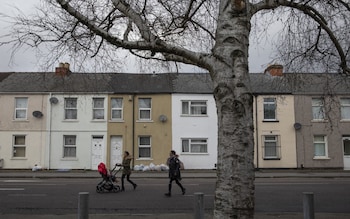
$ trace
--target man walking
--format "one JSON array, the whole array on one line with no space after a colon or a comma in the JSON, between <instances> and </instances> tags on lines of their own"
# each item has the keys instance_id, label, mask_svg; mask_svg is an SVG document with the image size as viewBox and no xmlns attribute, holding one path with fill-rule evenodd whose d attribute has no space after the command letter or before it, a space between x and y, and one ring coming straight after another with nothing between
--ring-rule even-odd
<instances>
[{"instance_id":1,"label":"man walking","mask_svg":"<svg viewBox=\"0 0 350 219\"><path fill-rule=\"evenodd\" d=\"M167 161L167 165L169 166L169 179L170 179L168 187L168 193L165 193L165 196L171 197L172 182L175 180L176 184L181 188L182 192L183 196L184 195L186 190L182 185L179 180L181 180L180 167L180 160L177 158L176 153L174 150L170 151L170 156Z\"/></svg>"}]
</instances>

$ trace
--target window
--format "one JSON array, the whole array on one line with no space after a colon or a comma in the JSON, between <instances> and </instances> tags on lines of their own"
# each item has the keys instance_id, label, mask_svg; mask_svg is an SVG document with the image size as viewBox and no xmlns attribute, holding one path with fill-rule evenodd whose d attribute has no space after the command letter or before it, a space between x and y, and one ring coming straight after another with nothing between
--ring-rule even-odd
<instances>
[{"instance_id":1,"label":"window","mask_svg":"<svg viewBox=\"0 0 350 219\"><path fill-rule=\"evenodd\" d=\"M93 119L104 119L104 98L93 98Z\"/></svg>"},{"instance_id":2,"label":"window","mask_svg":"<svg viewBox=\"0 0 350 219\"><path fill-rule=\"evenodd\" d=\"M66 158L75 158L76 156L76 136L71 135L67 135L65 136L64 137L63 153L63 157Z\"/></svg>"},{"instance_id":3,"label":"window","mask_svg":"<svg viewBox=\"0 0 350 219\"><path fill-rule=\"evenodd\" d=\"M277 119L276 116L276 98L264 98L264 104L263 102L264 110L264 120L267 121L275 121Z\"/></svg>"},{"instance_id":4,"label":"window","mask_svg":"<svg viewBox=\"0 0 350 219\"><path fill-rule=\"evenodd\" d=\"M111 101L111 118L112 120L116 120L120 119L119 120L123 118L123 99L121 98L112 98Z\"/></svg>"},{"instance_id":5,"label":"window","mask_svg":"<svg viewBox=\"0 0 350 219\"><path fill-rule=\"evenodd\" d=\"M139 119L142 120L151 120L151 98L140 98L138 99L139 111Z\"/></svg>"},{"instance_id":6,"label":"window","mask_svg":"<svg viewBox=\"0 0 350 219\"><path fill-rule=\"evenodd\" d=\"M275 135L267 135L263 136L263 158L266 159L280 159L280 149L279 136Z\"/></svg>"},{"instance_id":7,"label":"window","mask_svg":"<svg viewBox=\"0 0 350 219\"><path fill-rule=\"evenodd\" d=\"M13 157L24 157L26 156L26 152L25 135L16 135L14 136L13 137Z\"/></svg>"},{"instance_id":8,"label":"window","mask_svg":"<svg viewBox=\"0 0 350 219\"><path fill-rule=\"evenodd\" d=\"M207 102L205 101L182 101L182 115L207 115Z\"/></svg>"},{"instance_id":9,"label":"window","mask_svg":"<svg viewBox=\"0 0 350 219\"><path fill-rule=\"evenodd\" d=\"M27 112L28 102L28 98L15 98L15 119L20 120L22 120L27 119Z\"/></svg>"},{"instance_id":10,"label":"window","mask_svg":"<svg viewBox=\"0 0 350 219\"><path fill-rule=\"evenodd\" d=\"M207 139L182 139L182 152L185 153L207 153L208 151Z\"/></svg>"},{"instance_id":11,"label":"window","mask_svg":"<svg viewBox=\"0 0 350 219\"><path fill-rule=\"evenodd\" d=\"M327 141L326 136L319 135L315 135L314 138L314 154L315 158L320 157L328 157L327 145Z\"/></svg>"},{"instance_id":12,"label":"window","mask_svg":"<svg viewBox=\"0 0 350 219\"><path fill-rule=\"evenodd\" d=\"M350 120L350 98L342 98L340 99L341 105L341 119L344 120Z\"/></svg>"},{"instance_id":13,"label":"window","mask_svg":"<svg viewBox=\"0 0 350 219\"><path fill-rule=\"evenodd\" d=\"M65 98L65 119L77 119L77 98Z\"/></svg>"},{"instance_id":14,"label":"window","mask_svg":"<svg viewBox=\"0 0 350 219\"><path fill-rule=\"evenodd\" d=\"M151 158L151 137L149 136L140 136L139 139L139 158Z\"/></svg>"},{"instance_id":15,"label":"window","mask_svg":"<svg viewBox=\"0 0 350 219\"><path fill-rule=\"evenodd\" d=\"M313 120L324 120L325 116L324 105L324 100L321 98L312 98L312 106Z\"/></svg>"}]
</instances>

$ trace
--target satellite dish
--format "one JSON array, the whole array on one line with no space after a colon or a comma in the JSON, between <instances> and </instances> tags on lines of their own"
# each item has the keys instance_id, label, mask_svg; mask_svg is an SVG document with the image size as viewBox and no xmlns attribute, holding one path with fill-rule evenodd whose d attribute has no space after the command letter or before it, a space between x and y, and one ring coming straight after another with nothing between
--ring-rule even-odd
<instances>
[{"instance_id":1,"label":"satellite dish","mask_svg":"<svg viewBox=\"0 0 350 219\"><path fill-rule=\"evenodd\" d=\"M50 103L55 104L59 103L58 102L58 99L56 97L52 97L49 99Z\"/></svg>"},{"instance_id":2,"label":"satellite dish","mask_svg":"<svg viewBox=\"0 0 350 219\"><path fill-rule=\"evenodd\" d=\"M302 125L299 123L295 123L294 126L295 130L297 130L301 129Z\"/></svg>"},{"instance_id":3,"label":"satellite dish","mask_svg":"<svg viewBox=\"0 0 350 219\"><path fill-rule=\"evenodd\" d=\"M39 111L33 111L32 115L37 118L41 118L43 115L43 113Z\"/></svg>"},{"instance_id":4,"label":"satellite dish","mask_svg":"<svg viewBox=\"0 0 350 219\"><path fill-rule=\"evenodd\" d=\"M159 121L164 122L166 122L167 118L165 115L160 115L159 117Z\"/></svg>"}]
</instances>

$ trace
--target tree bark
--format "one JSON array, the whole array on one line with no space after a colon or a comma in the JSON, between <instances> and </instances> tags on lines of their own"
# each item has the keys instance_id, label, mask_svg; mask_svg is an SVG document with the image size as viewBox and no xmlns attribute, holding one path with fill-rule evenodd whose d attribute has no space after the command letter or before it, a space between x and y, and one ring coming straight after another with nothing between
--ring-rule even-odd
<instances>
[{"instance_id":1,"label":"tree bark","mask_svg":"<svg viewBox=\"0 0 350 219\"><path fill-rule=\"evenodd\" d=\"M232 1L221 1L218 25L216 35L216 43L213 52L216 61L211 72L214 83L214 96L216 101L218 117L218 148L217 181L215 199L214 218L220 219L225 218L249 219L254 218L254 169L253 160L254 156L253 127L253 103L249 85L248 56L248 43L250 28L250 19L246 12L245 1L236 0Z\"/></svg>"}]
</instances>

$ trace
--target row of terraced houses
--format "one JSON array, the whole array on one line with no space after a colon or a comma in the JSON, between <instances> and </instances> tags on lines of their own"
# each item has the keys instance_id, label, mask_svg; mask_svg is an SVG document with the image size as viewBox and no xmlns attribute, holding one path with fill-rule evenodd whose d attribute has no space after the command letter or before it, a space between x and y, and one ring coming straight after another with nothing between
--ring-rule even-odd
<instances>
[{"instance_id":1,"label":"row of terraced houses","mask_svg":"<svg viewBox=\"0 0 350 219\"><path fill-rule=\"evenodd\" d=\"M217 158L217 117L212 84L209 74L201 73L130 74L112 73L70 73L68 65L60 65L55 72L45 72L28 73L24 72L0 73L0 168L9 169L27 169L37 165L45 169L96 169L99 162L104 162L111 167L121 162L123 151L128 150L134 157L133 165L164 164L170 150L176 150L187 169L215 169ZM255 168L329 168L350 169L350 79L338 74L282 73L282 66L272 65L262 74L250 74L252 94L254 98Z\"/></svg>"}]
</instances>

